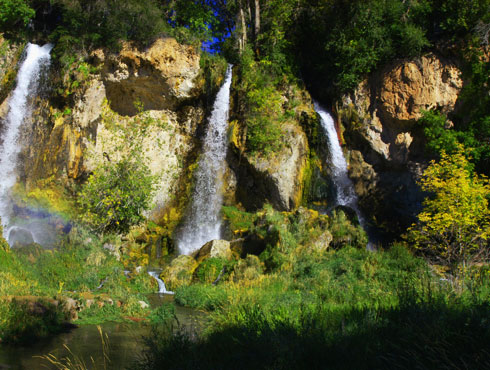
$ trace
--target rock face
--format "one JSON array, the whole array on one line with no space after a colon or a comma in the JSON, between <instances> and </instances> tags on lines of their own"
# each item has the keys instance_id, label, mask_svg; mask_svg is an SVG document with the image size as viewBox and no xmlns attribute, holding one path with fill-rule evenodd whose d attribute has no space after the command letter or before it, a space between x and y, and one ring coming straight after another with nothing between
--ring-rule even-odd
<instances>
[{"instance_id":1,"label":"rock face","mask_svg":"<svg viewBox=\"0 0 490 370\"><path fill-rule=\"evenodd\" d=\"M22 53L23 46L4 39L1 33L0 35L0 117L2 117L6 114L7 105L1 103L5 103L5 100L13 86L15 81L17 65Z\"/></svg>"},{"instance_id":2,"label":"rock face","mask_svg":"<svg viewBox=\"0 0 490 370\"><path fill-rule=\"evenodd\" d=\"M228 161L236 177L237 188L236 193L236 200L250 209L256 209L262 207L264 203L269 202L278 210L285 211L296 209L300 205L303 188L303 177L307 163L309 147L307 137L300 127L292 124L287 124L283 126L284 132L283 141L285 145L281 151L267 157L255 157L247 153L240 153L239 144L232 140Z\"/></svg>"},{"instance_id":3,"label":"rock face","mask_svg":"<svg viewBox=\"0 0 490 370\"><path fill-rule=\"evenodd\" d=\"M453 111L459 92L463 86L459 69L452 65L443 62L434 55L421 57L419 61L412 61L400 64L396 66L384 75L380 93L381 108L384 112L384 116L400 122L417 120L421 115L421 110L440 109L444 114Z\"/></svg>"},{"instance_id":4,"label":"rock face","mask_svg":"<svg viewBox=\"0 0 490 370\"><path fill-rule=\"evenodd\" d=\"M107 97L113 110L123 115L133 115L137 113L134 103L138 101L142 103L145 109L153 110L174 109L182 102L194 96L195 80L199 73L199 55L192 47L179 44L174 38L158 39L148 50L142 51L138 50L128 43L124 44L121 52L117 55L110 55L106 57L99 51L94 54L102 65L102 76L107 92Z\"/></svg>"},{"instance_id":5,"label":"rock face","mask_svg":"<svg viewBox=\"0 0 490 370\"><path fill-rule=\"evenodd\" d=\"M207 96L200 73L199 54L191 47L180 45L172 38L158 40L146 50L139 50L126 43L120 53L113 54L98 50L93 53L92 60L96 70L84 75L76 68L69 79L78 78L79 86L72 89L66 99L67 107L59 108L50 98L41 96L36 103L33 122L24 126L21 139L23 145L21 179L26 185L26 193L54 182L64 188L73 189L74 185L87 178L96 166L108 157L114 160L124 155L126 149L120 144L128 140L114 127L127 127L146 119L151 121L143 139L142 147L153 175L157 177L157 189L154 200L155 208L151 216L156 220L161 214L161 210L175 198L179 184L187 179L186 161L197 146L197 132L205 117L205 103ZM141 102L142 113L138 113L133 102Z\"/></svg>"},{"instance_id":6,"label":"rock face","mask_svg":"<svg viewBox=\"0 0 490 370\"><path fill-rule=\"evenodd\" d=\"M434 55L428 55L417 60L397 63L387 68L379 74L364 82L352 93L343 97L338 114L345 129L343 134L349 151L349 174L354 182L361 209L375 223L389 233L398 234L414 221L414 217L420 209L423 197L416 184L425 166L423 128L415 123L421 116L421 110L437 109L445 113L451 113L454 109L462 84L457 67L440 59Z\"/></svg>"}]
</instances>

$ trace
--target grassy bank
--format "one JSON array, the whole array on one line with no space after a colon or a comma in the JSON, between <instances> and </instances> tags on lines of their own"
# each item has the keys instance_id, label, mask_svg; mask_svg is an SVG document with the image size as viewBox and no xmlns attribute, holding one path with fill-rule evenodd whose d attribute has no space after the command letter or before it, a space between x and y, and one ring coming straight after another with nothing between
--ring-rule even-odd
<instances>
[{"instance_id":1,"label":"grassy bank","mask_svg":"<svg viewBox=\"0 0 490 370\"><path fill-rule=\"evenodd\" d=\"M175 336L162 335L151 339L146 358L138 364L138 369L302 369L306 368L339 369L436 369L490 368L490 320L490 293L488 273L484 267L475 268L465 281L447 281L436 275L427 262L415 257L402 245L396 245L389 250L373 253L350 247L322 253L303 253L289 268L264 274L259 272L253 279L229 280L216 285L195 284L176 291L176 301L182 304L212 311L211 322L203 336L196 340L184 334Z\"/></svg>"}]
</instances>

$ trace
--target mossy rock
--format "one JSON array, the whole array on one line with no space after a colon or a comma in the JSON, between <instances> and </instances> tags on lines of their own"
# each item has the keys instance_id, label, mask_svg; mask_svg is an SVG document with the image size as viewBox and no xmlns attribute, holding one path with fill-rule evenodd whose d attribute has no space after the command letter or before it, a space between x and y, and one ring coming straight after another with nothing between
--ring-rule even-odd
<instances>
[{"instance_id":1,"label":"mossy rock","mask_svg":"<svg viewBox=\"0 0 490 370\"><path fill-rule=\"evenodd\" d=\"M198 265L197 261L193 257L185 255L180 255L171 262L163 271L161 275L162 279L166 283L167 289L173 291L180 287L190 285L192 281L193 275Z\"/></svg>"}]
</instances>

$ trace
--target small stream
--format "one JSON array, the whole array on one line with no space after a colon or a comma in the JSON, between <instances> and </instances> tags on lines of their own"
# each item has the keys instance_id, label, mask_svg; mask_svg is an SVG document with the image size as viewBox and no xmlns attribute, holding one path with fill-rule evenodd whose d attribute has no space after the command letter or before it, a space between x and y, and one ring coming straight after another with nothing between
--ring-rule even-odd
<instances>
[{"instance_id":1,"label":"small stream","mask_svg":"<svg viewBox=\"0 0 490 370\"><path fill-rule=\"evenodd\" d=\"M57 358L61 358L69 354L65 345L71 350L73 354L84 360L88 369L92 369L92 356L98 368L103 368L103 358L100 334L96 325L84 325L67 333L63 333L38 342L28 347L20 346L0 346L0 370L37 370L56 369L45 360L38 357L49 353L54 354ZM142 352L144 348L143 337L149 335L151 331L151 326L143 323L116 323L111 322L100 325L104 334L108 334L110 349L109 354L110 362L109 369L120 370L129 369L130 365ZM176 305L176 316L181 327L188 327L198 331L202 328L206 315L205 313ZM173 302L173 296L158 294L152 294L147 297L152 307L156 307L164 303Z\"/></svg>"}]
</instances>

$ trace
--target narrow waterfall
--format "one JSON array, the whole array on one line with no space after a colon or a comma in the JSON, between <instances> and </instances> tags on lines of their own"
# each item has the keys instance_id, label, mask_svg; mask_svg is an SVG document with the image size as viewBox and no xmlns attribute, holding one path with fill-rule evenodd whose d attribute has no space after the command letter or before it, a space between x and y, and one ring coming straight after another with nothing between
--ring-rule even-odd
<instances>
[{"instance_id":1,"label":"narrow waterfall","mask_svg":"<svg viewBox=\"0 0 490 370\"><path fill-rule=\"evenodd\" d=\"M331 176L335 189L336 197L335 201L336 205L345 206L350 208L355 212L360 224L363 229L367 231L367 227L366 222L358 206L358 198L354 188L354 186L348 175L347 163L343 154L339 141L333 118L329 112L324 109L316 102L314 102L314 107L321 119L321 124L327 138L331 158L330 159L332 168L331 169L332 173ZM373 249L372 243L368 243L367 249Z\"/></svg>"},{"instance_id":2,"label":"narrow waterfall","mask_svg":"<svg viewBox=\"0 0 490 370\"><path fill-rule=\"evenodd\" d=\"M223 198L222 192L224 165L227 149L227 130L228 124L230 91L232 79L232 66L229 65L226 72L224 84L218 92L204 140L202 154L195 175L195 186L192 200L183 225L177 238L178 251L182 254L189 254L197 250L208 241L221 238L221 218L220 214Z\"/></svg>"},{"instance_id":3,"label":"narrow waterfall","mask_svg":"<svg viewBox=\"0 0 490 370\"><path fill-rule=\"evenodd\" d=\"M30 99L36 95L38 88L39 77L41 72L41 67L50 65L50 52L52 48L52 44L47 44L42 47L34 44L29 43L26 48L25 53L25 59L22 63L18 72L15 88L9 100L9 109L5 121L5 125L1 136L2 142L0 149L0 216L4 226L8 226L12 215L12 203L10 193L12 188L16 182L16 170L17 158L21 148L18 142L19 131L22 124L26 118L30 117L32 109L30 105ZM3 233L8 236L8 229Z\"/></svg>"},{"instance_id":4,"label":"narrow waterfall","mask_svg":"<svg viewBox=\"0 0 490 370\"><path fill-rule=\"evenodd\" d=\"M163 280L159 278L159 273L156 271L148 271L149 275L156 279L159 289L158 293L163 294L174 294L174 292L172 291L168 291Z\"/></svg>"}]
</instances>

